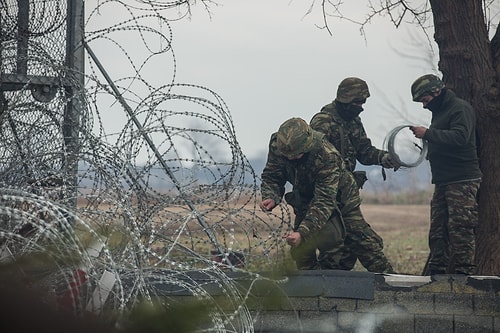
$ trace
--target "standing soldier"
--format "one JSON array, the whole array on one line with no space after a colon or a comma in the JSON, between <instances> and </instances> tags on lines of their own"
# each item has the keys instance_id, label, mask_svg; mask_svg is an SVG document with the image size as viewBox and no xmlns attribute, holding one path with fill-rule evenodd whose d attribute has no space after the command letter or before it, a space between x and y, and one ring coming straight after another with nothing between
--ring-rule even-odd
<instances>
[{"instance_id":1,"label":"standing soldier","mask_svg":"<svg viewBox=\"0 0 500 333\"><path fill-rule=\"evenodd\" d=\"M428 140L428 158L430 163L432 178L432 182L435 186L431 204L431 223L429 233L430 256L425 274L472 274L475 270L475 229L478 223L478 215L477 196L480 185L482 174L480 170L476 146L475 115L471 105L467 102L457 97L454 92L446 88L441 79L435 75L429 74L416 79L411 87L413 101L422 103L423 107L432 112L431 124L429 128L414 126L410 128L417 138Z\"/></svg>"},{"instance_id":2,"label":"standing soldier","mask_svg":"<svg viewBox=\"0 0 500 333\"><path fill-rule=\"evenodd\" d=\"M271 135L267 162L262 174L262 199L261 208L265 211L270 211L283 200L286 182L292 183L293 190L285 195L285 200L294 208L295 218L293 231L284 237L291 246L292 257L296 262L298 269L339 269L339 262L344 238L350 236L346 234L346 225L364 222L366 230L370 228L361 216L359 190L351 173L347 171L339 152L324 137L322 133L312 130L304 120L299 118L291 118L282 124L277 132ZM383 271L392 272L392 267L378 247L374 249L360 245L359 257L371 271ZM315 256L319 249L319 257Z\"/></svg>"},{"instance_id":3,"label":"standing soldier","mask_svg":"<svg viewBox=\"0 0 500 333\"><path fill-rule=\"evenodd\" d=\"M341 154L348 170L353 174L360 189L367 179L365 171L355 171L357 161L364 165L380 165L384 168L392 168L395 172L400 166L398 160L392 157L390 153L376 148L372 144L366 133L359 114L363 111L363 105L370 95L368 87L365 81L356 77L347 77L339 84L336 98L333 102L324 106L319 113L315 114L309 124L312 128L325 134L327 138L337 149ZM355 244L364 244L379 251L383 250L383 242L381 237L371 228L363 230L358 228L365 225L364 221L359 224L353 224L349 227L355 228L351 234L356 238L346 239L344 253L341 260L341 269L352 270L357 260Z\"/></svg>"}]
</instances>

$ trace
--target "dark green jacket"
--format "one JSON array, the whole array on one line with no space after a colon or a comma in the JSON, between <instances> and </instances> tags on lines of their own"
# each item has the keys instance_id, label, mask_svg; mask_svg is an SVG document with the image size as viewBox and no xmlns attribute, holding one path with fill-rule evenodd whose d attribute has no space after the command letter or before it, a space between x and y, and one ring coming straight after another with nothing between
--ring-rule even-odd
<instances>
[{"instance_id":1,"label":"dark green jacket","mask_svg":"<svg viewBox=\"0 0 500 333\"><path fill-rule=\"evenodd\" d=\"M346 170L339 152L325 139L323 134L313 131L314 135L313 149L304 155L300 160L292 161L277 153L276 144L276 132L271 136L267 161L261 176L262 181L261 188L262 199L272 198L278 205L282 200L285 190L286 181L293 185L293 192L297 193L294 211L303 212L303 218L296 220L295 230L299 232L306 239L310 233L318 230L331 218L337 214L339 209L343 214L359 206L361 201L358 188L351 173Z\"/></svg>"},{"instance_id":2,"label":"dark green jacket","mask_svg":"<svg viewBox=\"0 0 500 333\"><path fill-rule=\"evenodd\" d=\"M351 172L355 170L356 164L356 160L365 165L380 165L381 158L385 151L380 150L373 146L370 139L368 138L359 116L350 121L344 120L338 112L335 101L322 108L320 112L313 116L310 125L312 128L325 134L330 142L337 148L343 157L347 167Z\"/></svg>"},{"instance_id":3,"label":"dark green jacket","mask_svg":"<svg viewBox=\"0 0 500 333\"><path fill-rule=\"evenodd\" d=\"M428 158L431 166L432 180L432 184L444 184L479 179L483 176L479 167L479 163L476 146L476 136L475 129L476 119L472 106L466 101L457 97L453 91L447 89L441 92L445 94L440 109L432 112L432 116L431 125L424 135L424 139L428 141Z\"/></svg>"}]
</instances>

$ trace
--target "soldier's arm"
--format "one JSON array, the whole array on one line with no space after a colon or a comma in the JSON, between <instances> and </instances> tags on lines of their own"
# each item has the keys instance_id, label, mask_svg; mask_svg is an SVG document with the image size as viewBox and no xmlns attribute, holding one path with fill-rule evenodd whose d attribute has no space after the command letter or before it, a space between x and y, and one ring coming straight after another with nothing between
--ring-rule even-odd
<instances>
[{"instance_id":1,"label":"soldier's arm","mask_svg":"<svg viewBox=\"0 0 500 333\"><path fill-rule=\"evenodd\" d=\"M334 159L330 158L326 161L318 161L318 168L316 174L314 194L308 210L305 217L297 231L299 232L304 239L306 239L310 233L317 231L326 223L335 212L336 200L341 172L340 166L342 162L340 156L336 156Z\"/></svg>"},{"instance_id":2,"label":"soldier's arm","mask_svg":"<svg viewBox=\"0 0 500 333\"><path fill-rule=\"evenodd\" d=\"M376 148L368 137L365 130L363 125L360 120L356 122L356 126L352 129L351 134L351 138L352 142L356 149L356 157L359 162L364 165L380 165L381 157L387 152L383 150Z\"/></svg>"},{"instance_id":3,"label":"soldier's arm","mask_svg":"<svg viewBox=\"0 0 500 333\"><path fill-rule=\"evenodd\" d=\"M461 146L466 144L473 133L475 122L475 117L472 110L467 110L464 108L457 108L451 114L449 122L449 129L442 129L428 128L423 138L429 141L441 144L445 144L453 146Z\"/></svg>"},{"instance_id":4,"label":"soldier's arm","mask_svg":"<svg viewBox=\"0 0 500 333\"><path fill-rule=\"evenodd\" d=\"M263 200L272 199L277 206L281 201L285 191L286 176L283 158L277 155L275 145L274 147L275 137L274 134L271 138L266 164L261 175L261 195Z\"/></svg>"}]
</instances>

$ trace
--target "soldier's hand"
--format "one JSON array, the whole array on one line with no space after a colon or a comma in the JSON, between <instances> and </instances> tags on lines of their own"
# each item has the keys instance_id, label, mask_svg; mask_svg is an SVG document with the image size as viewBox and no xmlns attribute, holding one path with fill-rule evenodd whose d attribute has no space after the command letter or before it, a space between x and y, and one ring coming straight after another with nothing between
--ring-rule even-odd
<instances>
[{"instance_id":1,"label":"soldier's hand","mask_svg":"<svg viewBox=\"0 0 500 333\"><path fill-rule=\"evenodd\" d=\"M282 237L286 239L288 245L293 246L297 246L301 243L302 239L300 233L298 232L292 232Z\"/></svg>"},{"instance_id":2,"label":"soldier's hand","mask_svg":"<svg viewBox=\"0 0 500 333\"><path fill-rule=\"evenodd\" d=\"M381 165L385 168L391 168L395 171L397 171L401 166L399 162L390 155L390 153L386 152L382 157L381 161Z\"/></svg>"},{"instance_id":3,"label":"soldier's hand","mask_svg":"<svg viewBox=\"0 0 500 333\"><path fill-rule=\"evenodd\" d=\"M416 138L420 138L421 139L424 137L427 130L427 128L420 126L410 126L409 128L413 133Z\"/></svg>"},{"instance_id":4,"label":"soldier's hand","mask_svg":"<svg viewBox=\"0 0 500 333\"><path fill-rule=\"evenodd\" d=\"M260 207L263 211L268 212L272 210L276 205L275 201L272 199L265 199L261 202Z\"/></svg>"}]
</instances>

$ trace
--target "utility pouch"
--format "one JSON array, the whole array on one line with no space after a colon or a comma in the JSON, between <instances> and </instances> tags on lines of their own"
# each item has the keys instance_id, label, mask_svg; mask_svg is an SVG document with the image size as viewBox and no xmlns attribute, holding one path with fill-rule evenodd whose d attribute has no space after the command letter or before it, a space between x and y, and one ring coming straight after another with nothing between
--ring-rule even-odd
<instances>
[{"instance_id":1,"label":"utility pouch","mask_svg":"<svg viewBox=\"0 0 500 333\"><path fill-rule=\"evenodd\" d=\"M332 249L332 248L341 246L344 242L347 233L345 224L342 216L340 210L336 206L335 211L329 219L327 223L321 228L316 236L317 245L321 248L327 248Z\"/></svg>"},{"instance_id":2,"label":"utility pouch","mask_svg":"<svg viewBox=\"0 0 500 333\"><path fill-rule=\"evenodd\" d=\"M354 171L353 174L355 180L357 185L358 185L358 188L362 189L364 184L368 179L365 171Z\"/></svg>"},{"instance_id":3,"label":"utility pouch","mask_svg":"<svg viewBox=\"0 0 500 333\"><path fill-rule=\"evenodd\" d=\"M330 219L333 225L333 231L336 239L338 243L343 243L347 233L345 223L341 212L337 205L335 209L335 210L337 214L334 214Z\"/></svg>"}]
</instances>

